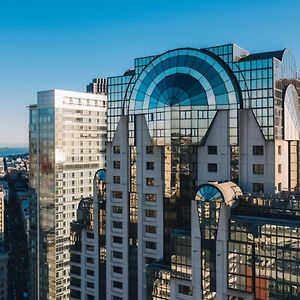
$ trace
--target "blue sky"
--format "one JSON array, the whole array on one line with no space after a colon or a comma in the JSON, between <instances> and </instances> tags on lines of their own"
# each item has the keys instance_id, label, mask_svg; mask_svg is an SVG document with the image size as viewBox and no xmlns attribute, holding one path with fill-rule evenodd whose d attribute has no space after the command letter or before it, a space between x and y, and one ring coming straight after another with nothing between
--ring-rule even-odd
<instances>
[{"instance_id":1,"label":"blue sky","mask_svg":"<svg viewBox=\"0 0 300 300\"><path fill-rule=\"evenodd\" d=\"M229 0L201 1L186 0L92 1L61 0L43 1L18 0L10 1L0 0L0 145L14 144L26 144L28 140L28 112L26 106L36 102L36 91L57 88L84 91L86 85L95 77L118 75L133 66L133 58L155 54L177 47L203 47L233 42L252 52L257 52L289 48L293 51L298 67L300 66L300 33L299 20L300 0L251 0Z\"/></svg>"}]
</instances>

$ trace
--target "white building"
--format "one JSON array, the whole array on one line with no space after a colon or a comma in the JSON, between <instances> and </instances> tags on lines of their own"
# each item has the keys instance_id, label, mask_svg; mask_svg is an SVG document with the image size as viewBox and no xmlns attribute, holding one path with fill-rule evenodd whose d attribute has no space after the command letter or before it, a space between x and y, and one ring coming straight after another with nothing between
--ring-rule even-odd
<instances>
[{"instance_id":1,"label":"white building","mask_svg":"<svg viewBox=\"0 0 300 300\"><path fill-rule=\"evenodd\" d=\"M76 209L82 197L92 197L93 177L98 169L105 166L106 116L106 96L86 93L58 90L50 90L48 91L38 92L37 104L30 106L30 137L29 141L30 147L30 185L36 192L37 205L32 201L30 208L33 222L31 226L31 272L33 276L31 282L31 294L30 299L69 299L69 259L70 223L76 219Z\"/></svg>"}]
</instances>

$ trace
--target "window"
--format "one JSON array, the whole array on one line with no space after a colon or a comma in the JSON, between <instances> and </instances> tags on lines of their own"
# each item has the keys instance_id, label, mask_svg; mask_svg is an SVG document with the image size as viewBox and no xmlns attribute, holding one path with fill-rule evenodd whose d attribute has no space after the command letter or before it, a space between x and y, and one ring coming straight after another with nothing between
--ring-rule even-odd
<instances>
[{"instance_id":1,"label":"window","mask_svg":"<svg viewBox=\"0 0 300 300\"><path fill-rule=\"evenodd\" d=\"M211 163L209 163L208 166L208 172L217 172L217 164Z\"/></svg>"},{"instance_id":2,"label":"window","mask_svg":"<svg viewBox=\"0 0 300 300\"><path fill-rule=\"evenodd\" d=\"M146 169L149 170L154 170L154 162L146 162Z\"/></svg>"},{"instance_id":3,"label":"window","mask_svg":"<svg viewBox=\"0 0 300 300\"><path fill-rule=\"evenodd\" d=\"M157 199L156 194L145 194L146 196L146 201L149 202L156 202L156 197Z\"/></svg>"},{"instance_id":4,"label":"window","mask_svg":"<svg viewBox=\"0 0 300 300\"><path fill-rule=\"evenodd\" d=\"M90 288L94 288L94 283L90 282L87 282L87 287Z\"/></svg>"},{"instance_id":5,"label":"window","mask_svg":"<svg viewBox=\"0 0 300 300\"><path fill-rule=\"evenodd\" d=\"M71 297L72 298L81 299L81 292L76 290L71 289L70 293Z\"/></svg>"},{"instance_id":6,"label":"window","mask_svg":"<svg viewBox=\"0 0 300 300\"><path fill-rule=\"evenodd\" d=\"M153 154L154 152L154 147L152 146L146 146L146 153L149 154Z\"/></svg>"},{"instance_id":7,"label":"window","mask_svg":"<svg viewBox=\"0 0 300 300\"><path fill-rule=\"evenodd\" d=\"M278 155L281 155L282 151L281 146L280 144L278 147Z\"/></svg>"},{"instance_id":8,"label":"window","mask_svg":"<svg viewBox=\"0 0 300 300\"><path fill-rule=\"evenodd\" d=\"M94 258L90 257L87 257L86 260L87 263L94 264Z\"/></svg>"},{"instance_id":9,"label":"window","mask_svg":"<svg viewBox=\"0 0 300 300\"><path fill-rule=\"evenodd\" d=\"M113 206L112 209L113 209L113 213L118 214L122 214L122 207L118 206Z\"/></svg>"},{"instance_id":10,"label":"window","mask_svg":"<svg viewBox=\"0 0 300 300\"><path fill-rule=\"evenodd\" d=\"M122 252L117 251L113 251L113 257L118 259L122 259L123 257L123 256Z\"/></svg>"},{"instance_id":11,"label":"window","mask_svg":"<svg viewBox=\"0 0 300 300\"><path fill-rule=\"evenodd\" d=\"M146 248L154 250L156 250L157 246L158 245L154 242L146 241L145 245L146 247Z\"/></svg>"},{"instance_id":12,"label":"window","mask_svg":"<svg viewBox=\"0 0 300 300\"><path fill-rule=\"evenodd\" d=\"M122 244L122 237L117 236L113 236L113 243Z\"/></svg>"},{"instance_id":13,"label":"window","mask_svg":"<svg viewBox=\"0 0 300 300\"><path fill-rule=\"evenodd\" d=\"M156 226L146 225L145 227L145 231L148 233L156 234Z\"/></svg>"},{"instance_id":14,"label":"window","mask_svg":"<svg viewBox=\"0 0 300 300\"><path fill-rule=\"evenodd\" d=\"M87 238L94 239L94 233L91 232L87 232L86 236L87 234Z\"/></svg>"},{"instance_id":15,"label":"window","mask_svg":"<svg viewBox=\"0 0 300 300\"><path fill-rule=\"evenodd\" d=\"M145 212L145 216L151 218L156 218L156 210L146 209Z\"/></svg>"},{"instance_id":16,"label":"window","mask_svg":"<svg viewBox=\"0 0 300 300\"><path fill-rule=\"evenodd\" d=\"M146 260L146 264L149 264L156 261L156 259L151 257L146 257L145 262Z\"/></svg>"},{"instance_id":17,"label":"window","mask_svg":"<svg viewBox=\"0 0 300 300\"><path fill-rule=\"evenodd\" d=\"M114 273L123 274L123 268L122 267L114 266L113 267L113 271Z\"/></svg>"},{"instance_id":18,"label":"window","mask_svg":"<svg viewBox=\"0 0 300 300\"><path fill-rule=\"evenodd\" d=\"M112 194L113 198L121 199L122 197L122 192L118 191L113 191Z\"/></svg>"},{"instance_id":19,"label":"window","mask_svg":"<svg viewBox=\"0 0 300 300\"><path fill-rule=\"evenodd\" d=\"M278 191L282 191L282 183L278 183Z\"/></svg>"},{"instance_id":20,"label":"window","mask_svg":"<svg viewBox=\"0 0 300 300\"><path fill-rule=\"evenodd\" d=\"M89 251L94 251L94 246L92 245L87 244L86 246L86 250Z\"/></svg>"},{"instance_id":21,"label":"window","mask_svg":"<svg viewBox=\"0 0 300 300\"><path fill-rule=\"evenodd\" d=\"M87 300L94 300L94 296L92 295L87 294Z\"/></svg>"},{"instance_id":22,"label":"window","mask_svg":"<svg viewBox=\"0 0 300 300\"><path fill-rule=\"evenodd\" d=\"M123 287L123 283L122 282L114 281L113 282L113 287L115 288L122 289Z\"/></svg>"},{"instance_id":23,"label":"window","mask_svg":"<svg viewBox=\"0 0 300 300\"><path fill-rule=\"evenodd\" d=\"M120 161L113 161L113 168L116 169L120 169Z\"/></svg>"},{"instance_id":24,"label":"window","mask_svg":"<svg viewBox=\"0 0 300 300\"><path fill-rule=\"evenodd\" d=\"M208 146L207 150L208 148L208 155L216 155L217 153L217 146Z\"/></svg>"},{"instance_id":25,"label":"window","mask_svg":"<svg viewBox=\"0 0 300 300\"><path fill-rule=\"evenodd\" d=\"M264 191L264 184L260 183L253 183L253 192L259 193L263 193Z\"/></svg>"},{"instance_id":26,"label":"window","mask_svg":"<svg viewBox=\"0 0 300 300\"><path fill-rule=\"evenodd\" d=\"M264 174L264 165L260 164L253 164L253 174Z\"/></svg>"},{"instance_id":27,"label":"window","mask_svg":"<svg viewBox=\"0 0 300 300\"><path fill-rule=\"evenodd\" d=\"M262 146L253 146L253 155L264 155L264 147Z\"/></svg>"},{"instance_id":28,"label":"window","mask_svg":"<svg viewBox=\"0 0 300 300\"><path fill-rule=\"evenodd\" d=\"M149 186L154 186L154 178L146 178L146 185Z\"/></svg>"},{"instance_id":29,"label":"window","mask_svg":"<svg viewBox=\"0 0 300 300\"><path fill-rule=\"evenodd\" d=\"M119 154L120 152L120 146L113 146L113 153L115 154Z\"/></svg>"},{"instance_id":30,"label":"window","mask_svg":"<svg viewBox=\"0 0 300 300\"><path fill-rule=\"evenodd\" d=\"M80 276L81 274L81 269L80 267L71 265L70 272L71 274L75 274ZM1 271L3 271L3 268L1 268Z\"/></svg>"},{"instance_id":31,"label":"window","mask_svg":"<svg viewBox=\"0 0 300 300\"><path fill-rule=\"evenodd\" d=\"M86 272L88 276L94 276L94 271L92 270L87 269Z\"/></svg>"},{"instance_id":32,"label":"window","mask_svg":"<svg viewBox=\"0 0 300 300\"><path fill-rule=\"evenodd\" d=\"M282 165L280 164L278 164L278 173L281 173L282 171Z\"/></svg>"},{"instance_id":33,"label":"window","mask_svg":"<svg viewBox=\"0 0 300 300\"><path fill-rule=\"evenodd\" d=\"M179 287L178 292L182 294L188 295L192 295L192 287L184 285L179 284Z\"/></svg>"},{"instance_id":34,"label":"window","mask_svg":"<svg viewBox=\"0 0 300 300\"><path fill-rule=\"evenodd\" d=\"M112 299L115 300L123 300L123 298L121 297L115 296L114 295Z\"/></svg>"},{"instance_id":35,"label":"window","mask_svg":"<svg viewBox=\"0 0 300 300\"><path fill-rule=\"evenodd\" d=\"M120 184L120 176L114 176L113 179L113 183L118 184Z\"/></svg>"},{"instance_id":36,"label":"window","mask_svg":"<svg viewBox=\"0 0 300 300\"><path fill-rule=\"evenodd\" d=\"M112 224L114 229L115 228L122 229L122 222L117 221L113 221Z\"/></svg>"}]
</instances>

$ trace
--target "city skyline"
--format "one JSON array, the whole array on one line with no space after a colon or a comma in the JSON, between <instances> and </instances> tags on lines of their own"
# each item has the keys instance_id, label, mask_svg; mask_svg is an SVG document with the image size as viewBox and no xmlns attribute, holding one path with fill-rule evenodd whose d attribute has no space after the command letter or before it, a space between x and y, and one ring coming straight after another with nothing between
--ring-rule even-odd
<instances>
[{"instance_id":1,"label":"city skyline","mask_svg":"<svg viewBox=\"0 0 300 300\"><path fill-rule=\"evenodd\" d=\"M300 43L293 37L297 35L297 15L300 5L297 1L287 1L288 18L282 19L282 1L252 1L251 5L234 1L207 3L203 4L203 1L172 1L172 5L166 1L145 1L142 6L137 0L124 3L93 2L89 5L76 1L60 3L55 0L47 5L31 2L14 1L16 2L2 4L0 15L0 37L2 41L0 48L1 82L0 96L1 110L0 126L9 130L0 130L0 146L28 146L28 115L27 106L35 100L38 91L56 88L67 90L84 91L86 86L94 77L106 77L114 75L122 67L123 71L130 67L132 58L145 56L155 53L160 53L172 48L189 47L201 48L217 44L236 43L252 52L262 52L268 50L279 50L288 45L294 53L296 62L300 60Z\"/></svg>"}]
</instances>

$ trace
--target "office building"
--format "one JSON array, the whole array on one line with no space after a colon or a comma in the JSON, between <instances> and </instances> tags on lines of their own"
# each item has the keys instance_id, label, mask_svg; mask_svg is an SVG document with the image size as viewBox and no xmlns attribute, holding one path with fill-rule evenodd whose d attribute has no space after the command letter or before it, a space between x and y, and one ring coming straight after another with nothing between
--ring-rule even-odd
<instances>
[{"instance_id":1,"label":"office building","mask_svg":"<svg viewBox=\"0 0 300 300\"><path fill-rule=\"evenodd\" d=\"M0 241L4 241L4 237L5 221L5 195L2 187L0 185Z\"/></svg>"},{"instance_id":2,"label":"office building","mask_svg":"<svg viewBox=\"0 0 300 300\"><path fill-rule=\"evenodd\" d=\"M107 94L107 79L105 78L94 78L93 81L86 86L86 91L87 93L102 94Z\"/></svg>"},{"instance_id":3,"label":"office building","mask_svg":"<svg viewBox=\"0 0 300 300\"><path fill-rule=\"evenodd\" d=\"M93 198L83 198L79 205L77 215L77 220L71 223L70 272L70 299L73 300L79 299L84 300L105 299L106 254L105 235L105 197L106 173L105 169L99 169L96 173L94 179L94 194Z\"/></svg>"},{"instance_id":4,"label":"office building","mask_svg":"<svg viewBox=\"0 0 300 300\"><path fill-rule=\"evenodd\" d=\"M97 296L98 282L96 258L96 247L94 233L94 216L93 198L84 198L80 201L77 213L77 220L71 223L71 237L70 260L70 299L88 299L90 300L95 299L95 293Z\"/></svg>"},{"instance_id":5,"label":"office building","mask_svg":"<svg viewBox=\"0 0 300 300\"><path fill-rule=\"evenodd\" d=\"M30 214L30 256L31 292L30 299L69 299L69 257L70 235L70 223L76 219L76 211L81 199L87 197L91 197L93 193L93 178L96 171L105 166L106 118L106 96L86 93L58 90L38 92L37 104L30 106L29 142L30 146L30 186L35 192L31 199Z\"/></svg>"},{"instance_id":6,"label":"office building","mask_svg":"<svg viewBox=\"0 0 300 300\"><path fill-rule=\"evenodd\" d=\"M297 233L299 225L297 194L290 199L287 192L299 190L299 145L300 119L299 102L300 88L299 75L291 52L287 50L251 54L233 43L204 49L183 48L168 51L162 54L135 59L133 69L120 76L108 78L108 111L106 241L106 299L273 299L276 294L285 299L300 299L300 272L296 261L300 257Z\"/></svg>"},{"instance_id":7,"label":"office building","mask_svg":"<svg viewBox=\"0 0 300 300\"><path fill-rule=\"evenodd\" d=\"M5 245L4 241L0 240L0 300L5 300L7 299L7 295L8 277L8 256Z\"/></svg>"},{"instance_id":8,"label":"office building","mask_svg":"<svg viewBox=\"0 0 300 300\"><path fill-rule=\"evenodd\" d=\"M0 300L6 300L7 298L8 273L8 254L6 249L5 238L5 207L6 203L5 198L5 192L1 185L0 186Z\"/></svg>"}]
</instances>

